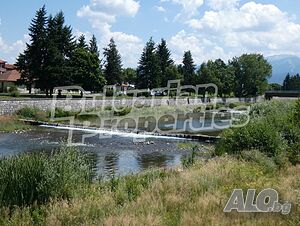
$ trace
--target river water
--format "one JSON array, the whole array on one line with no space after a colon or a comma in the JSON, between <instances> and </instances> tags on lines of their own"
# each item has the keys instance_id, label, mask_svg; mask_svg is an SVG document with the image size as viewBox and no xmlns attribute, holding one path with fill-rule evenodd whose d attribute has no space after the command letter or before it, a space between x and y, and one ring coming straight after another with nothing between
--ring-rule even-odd
<instances>
[{"instance_id":1,"label":"river water","mask_svg":"<svg viewBox=\"0 0 300 226\"><path fill-rule=\"evenodd\" d=\"M105 134L99 134L82 131L73 131L73 136L72 143L80 149L95 154L97 162L96 168L99 176L108 176L113 174L118 175L125 175L142 171L150 168L163 167L172 167L180 164L182 156L188 154L187 150L180 148L178 144L192 142L188 140L166 137L147 136L142 139L139 137L138 141L134 136L121 133ZM10 156L22 153L42 152L43 151L48 152L57 149L66 143L69 135L69 131L65 129L45 128L39 127L30 131L19 133L4 133L0 134L0 156ZM87 137L82 144L83 135Z\"/></svg>"},{"instance_id":2,"label":"river water","mask_svg":"<svg viewBox=\"0 0 300 226\"><path fill-rule=\"evenodd\" d=\"M72 131L72 139L68 141L81 150L89 152L96 158L96 168L98 175L107 177L113 174L118 176L121 175L126 175L139 172L150 168L165 167L167 168L180 165L182 157L190 152L189 148L184 148L184 143L190 143L195 141L179 138L162 136L146 135L143 133L130 133L114 131L79 129L70 130L70 128L58 127L54 128L46 127L37 127L33 130L20 133L0 133L0 156L10 156L22 153L41 152L50 152L58 149L67 142L70 137L70 131ZM204 124L200 124L198 120L194 120L193 124L199 127ZM177 126L182 128L184 123L179 120ZM218 130L210 128L206 132L210 133ZM166 127L167 125L161 124L160 127ZM224 122L220 121L218 123L224 125ZM205 129L204 127L203 132L205 135Z\"/></svg>"}]
</instances>

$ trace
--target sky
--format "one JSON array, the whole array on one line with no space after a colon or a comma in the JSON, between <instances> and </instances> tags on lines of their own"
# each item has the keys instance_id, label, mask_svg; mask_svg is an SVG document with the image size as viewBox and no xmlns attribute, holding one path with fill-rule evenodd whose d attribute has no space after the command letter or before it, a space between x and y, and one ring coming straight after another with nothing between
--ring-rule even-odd
<instances>
[{"instance_id":1,"label":"sky","mask_svg":"<svg viewBox=\"0 0 300 226\"><path fill-rule=\"evenodd\" d=\"M32 19L35 15L36 10L45 5L48 13L53 15L62 10L65 15L66 24L72 27L74 36L78 37L83 33L89 40L94 33L98 41L101 52L113 36L123 60L123 67L136 67L145 43L153 36L154 42L160 42L161 38L165 39L176 63L181 63L184 51L191 51L196 64L200 64L207 60L220 58L226 60L244 53L261 53L267 56L283 54L300 56L300 0L256 0L252 1L242 0L130 0L39 0L30 1L17 0L1 1L0 20L0 59L4 59L10 63L14 63L16 58L26 47L26 43L29 43L28 28Z\"/></svg>"}]
</instances>

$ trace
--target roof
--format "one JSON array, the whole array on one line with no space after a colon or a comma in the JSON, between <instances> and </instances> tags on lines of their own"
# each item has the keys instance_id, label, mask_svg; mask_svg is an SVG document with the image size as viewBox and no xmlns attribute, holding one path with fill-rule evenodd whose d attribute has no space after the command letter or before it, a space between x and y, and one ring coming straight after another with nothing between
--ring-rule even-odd
<instances>
[{"instance_id":1,"label":"roof","mask_svg":"<svg viewBox=\"0 0 300 226\"><path fill-rule=\"evenodd\" d=\"M0 59L0 64L3 64L7 62Z\"/></svg>"},{"instance_id":2,"label":"roof","mask_svg":"<svg viewBox=\"0 0 300 226\"><path fill-rule=\"evenodd\" d=\"M21 75L19 71L17 70L8 70L2 74L0 74L0 81L5 82L3 81L8 82L15 82L21 78Z\"/></svg>"},{"instance_id":3,"label":"roof","mask_svg":"<svg viewBox=\"0 0 300 226\"><path fill-rule=\"evenodd\" d=\"M5 64L5 68L8 70L12 70L16 68L15 65L9 64Z\"/></svg>"}]
</instances>

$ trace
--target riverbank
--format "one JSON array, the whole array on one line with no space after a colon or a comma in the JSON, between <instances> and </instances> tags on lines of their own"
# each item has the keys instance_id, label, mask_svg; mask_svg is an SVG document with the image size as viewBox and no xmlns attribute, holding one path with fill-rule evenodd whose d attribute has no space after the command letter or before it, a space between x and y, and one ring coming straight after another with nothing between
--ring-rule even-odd
<instances>
[{"instance_id":1,"label":"riverbank","mask_svg":"<svg viewBox=\"0 0 300 226\"><path fill-rule=\"evenodd\" d=\"M0 132L12 132L28 130L32 128L29 124L21 121L15 116L0 116Z\"/></svg>"},{"instance_id":2,"label":"riverbank","mask_svg":"<svg viewBox=\"0 0 300 226\"><path fill-rule=\"evenodd\" d=\"M32 205L25 207L15 207L11 210L1 207L0 212L0 221L1 225L112 225L201 225L208 224L237 225L296 225L300 220L299 192L300 186L299 182L300 172L300 166L293 166L280 170L275 169L270 171L265 165L236 159L227 156L204 161L200 160L195 161L193 165L188 167L169 170L159 169L146 172L136 175L118 178L113 177L108 181L80 182L76 188L69 187L68 199L60 198L53 199L43 205ZM280 195L280 202L288 201L292 206L291 212L287 215L279 213L236 213L224 213L223 210L234 188L246 189L252 188L258 191L270 187L276 189Z\"/></svg>"}]
</instances>

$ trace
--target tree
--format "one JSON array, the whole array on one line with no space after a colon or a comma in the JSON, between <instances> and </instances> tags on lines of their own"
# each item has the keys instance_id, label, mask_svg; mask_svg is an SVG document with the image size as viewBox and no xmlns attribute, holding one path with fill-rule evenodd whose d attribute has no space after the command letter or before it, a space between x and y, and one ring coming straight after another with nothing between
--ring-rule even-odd
<instances>
[{"instance_id":1,"label":"tree","mask_svg":"<svg viewBox=\"0 0 300 226\"><path fill-rule=\"evenodd\" d=\"M45 71L44 66L44 62L46 51L46 33L47 19L45 5L37 11L34 19L32 19L29 29L30 43L26 45L26 49L24 53L20 54L17 60L17 66L21 72L21 81L28 86L30 91L33 83L41 79Z\"/></svg>"},{"instance_id":2,"label":"tree","mask_svg":"<svg viewBox=\"0 0 300 226\"><path fill-rule=\"evenodd\" d=\"M97 41L96 37L93 35L91 41L90 39L89 47L89 51L92 53L97 55L97 57L99 57L99 53Z\"/></svg>"},{"instance_id":3,"label":"tree","mask_svg":"<svg viewBox=\"0 0 300 226\"><path fill-rule=\"evenodd\" d=\"M181 68L183 76L184 84L185 85L196 85L197 82L195 80L195 72L196 66L192 57L192 55L190 51L188 51L184 53L183 60L183 64Z\"/></svg>"},{"instance_id":4,"label":"tree","mask_svg":"<svg viewBox=\"0 0 300 226\"><path fill-rule=\"evenodd\" d=\"M108 84L111 85L117 84L123 82L121 81L122 71L122 63L121 56L118 51L115 43L113 38L112 38L109 43L108 48L104 48L105 65L104 66L104 74Z\"/></svg>"},{"instance_id":5,"label":"tree","mask_svg":"<svg viewBox=\"0 0 300 226\"><path fill-rule=\"evenodd\" d=\"M167 69L167 68L174 64L174 62L171 58L171 54L169 49L168 49L166 41L163 39L162 39L160 44L157 47L157 54L158 56L161 73L162 78L161 79L161 86L166 86L168 81L167 74L166 75ZM168 76L170 76L169 74ZM170 73L170 70L169 71Z\"/></svg>"},{"instance_id":6,"label":"tree","mask_svg":"<svg viewBox=\"0 0 300 226\"><path fill-rule=\"evenodd\" d=\"M83 34L78 38L77 43L77 48L82 48L87 49L88 47L86 43L84 34Z\"/></svg>"},{"instance_id":7,"label":"tree","mask_svg":"<svg viewBox=\"0 0 300 226\"><path fill-rule=\"evenodd\" d=\"M290 74L288 73L285 78L285 79L283 83L283 88L284 90L288 90L289 89L290 79L291 81Z\"/></svg>"},{"instance_id":8,"label":"tree","mask_svg":"<svg viewBox=\"0 0 300 226\"><path fill-rule=\"evenodd\" d=\"M197 73L199 78L199 82L203 84L211 83L215 84L218 88L218 95L222 97L225 95L229 96L234 90L234 71L233 67L229 66L226 65L225 62L220 59L218 59L214 61L210 60L206 63L203 63Z\"/></svg>"},{"instance_id":9,"label":"tree","mask_svg":"<svg viewBox=\"0 0 300 226\"><path fill-rule=\"evenodd\" d=\"M235 57L230 63L235 69L235 78L236 82L235 87L235 95L239 97L247 97L256 96L262 94L266 91L268 84L267 79L271 76L272 72L272 67L267 61L261 54L244 54L238 58Z\"/></svg>"},{"instance_id":10,"label":"tree","mask_svg":"<svg viewBox=\"0 0 300 226\"><path fill-rule=\"evenodd\" d=\"M91 52L83 48L77 48L74 52L70 61L70 65L73 69L73 83L82 87L86 90L91 91L101 91L103 87L106 83L106 81L101 71L99 58L98 57L95 53L91 53Z\"/></svg>"},{"instance_id":11,"label":"tree","mask_svg":"<svg viewBox=\"0 0 300 226\"><path fill-rule=\"evenodd\" d=\"M65 21L63 12L59 12L55 17L50 16L48 20L47 37L47 52L45 62L45 73L44 77L41 81L41 87L46 90L46 95L48 95L49 90L52 96L53 88L57 86L72 85L72 73L73 69L70 65L70 59L75 49L75 43L71 27L64 25Z\"/></svg>"},{"instance_id":12,"label":"tree","mask_svg":"<svg viewBox=\"0 0 300 226\"><path fill-rule=\"evenodd\" d=\"M131 68L127 68L125 69L124 69L122 74L122 78L124 82L127 82L131 84L135 84L135 83L137 79L137 73L135 69Z\"/></svg>"},{"instance_id":13,"label":"tree","mask_svg":"<svg viewBox=\"0 0 300 226\"><path fill-rule=\"evenodd\" d=\"M34 76L31 76L30 72L29 71L29 63L27 57L28 56L26 51L25 49L24 53L20 53L17 59L16 66L19 71L21 74L21 78L18 82L21 84L25 84L28 90L29 90L29 94L31 94L31 89L34 82Z\"/></svg>"},{"instance_id":14,"label":"tree","mask_svg":"<svg viewBox=\"0 0 300 226\"><path fill-rule=\"evenodd\" d=\"M292 76L289 74L288 73L283 83L283 89L286 90L300 90L300 76L299 74Z\"/></svg>"},{"instance_id":15,"label":"tree","mask_svg":"<svg viewBox=\"0 0 300 226\"><path fill-rule=\"evenodd\" d=\"M143 89L150 88L150 89L154 88L158 88L160 86L161 72L159 59L157 54L156 53L155 43L151 37L150 39L146 44L141 55L138 66L137 71L137 87Z\"/></svg>"}]
</instances>

